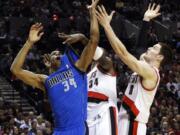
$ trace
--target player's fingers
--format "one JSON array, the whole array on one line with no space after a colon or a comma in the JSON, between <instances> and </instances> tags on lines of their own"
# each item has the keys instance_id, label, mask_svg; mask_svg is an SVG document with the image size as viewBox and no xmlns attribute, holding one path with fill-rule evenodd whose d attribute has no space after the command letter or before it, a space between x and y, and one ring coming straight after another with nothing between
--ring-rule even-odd
<instances>
[{"instance_id":1,"label":"player's fingers","mask_svg":"<svg viewBox=\"0 0 180 135\"><path fill-rule=\"evenodd\" d=\"M108 15L107 13L106 10L102 4L101 8L103 12L107 17Z\"/></svg>"},{"instance_id":2,"label":"player's fingers","mask_svg":"<svg viewBox=\"0 0 180 135\"><path fill-rule=\"evenodd\" d=\"M31 29L34 29L36 26L36 24L33 24L31 27Z\"/></svg>"},{"instance_id":3,"label":"player's fingers","mask_svg":"<svg viewBox=\"0 0 180 135\"><path fill-rule=\"evenodd\" d=\"M63 43L64 44L69 44L70 39L66 39Z\"/></svg>"},{"instance_id":4,"label":"player's fingers","mask_svg":"<svg viewBox=\"0 0 180 135\"><path fill-rule=\"evenodd\" d=\"M68 38L68 35L63 33L58 33L58 37L64 39Z\"/></svg>"},{"instance_id":5,"label":"player's fingers","mask_svg":"<svg viewBox=\"0 0 180 135\"><path fill-rule=\"evenodd\" d=\"M35 30L39 29L42 25L43 24L38 22L36 23L31 26L31 30Z\"/></svg>"},{"instance_id":6,"label":"player's fingers","mask_svg":"<svg viewBox=\"0 0 180 135\"><path fill-rule=\"evenodd\" d=\"M44 64L45 63L50 62L50 61L47 54L44 54L43 59Z\"/></svg>"},{"instance_id":7,"label":"player's fingers","mask_svg":"<svg viewBox=\"0 0 180 135\"><path fill-rule=\"evenodd\" d=\"M100 15L99 11L96 10L95 13L96 11L96 18L99 20L101 17L101 13Z\"/></svg>"},{"instance_id":8,"label":"player's fingers","mask_svg":"<svg viewBox=\"0 0 180 135\"><path fill-rule=\"evenodd\" d=\"M156 17L161 15L161 13L157 13L156 16Z\"/></svg>"},{"instance_id":9,"label":"player's fingers","mask_svg":"<svg viewBox=\"0 0 180 135\"><path fill-rule=\"evenodd\" d=\"M49 62L51 58L50 55L50 54L47 54L47 58Z\"/></svg>"},{"instance_id":10,"label":"player's fingers","mask_svg":"<svg viewBox=\"0 0 180 135\"><path fill-rule=\"evenodd\" d=\"M116 11L112 11L110 15L111 19L112 18L115 12Z\"/></svg>"},{"instance_id":11,"label":"player's fingers","mask_svg":"<svg viewBox=\"0 0 180 135\"><path fill-rule=\"evenodd\" d=\"M50 55L49 54L45 54L44 57L44 58L46 61L50 61Z\"/></svg>"},{"instance_id":12,"label":"player's fingers","mask_svg":"<svg viewBox=\"0 0 180 135\"><path fill-rule=\"evenodd\" d=\"M100 6L97 7L100 14L101 14L102 16L103 12Z\"/></svg>"},{"instance_id":13,"label":"player's fingers","mask_svg":"<svg viewBox=\"0 0 180 135\"><path fill-rule=\"evenodd\" d=\"M44 34L44 32L41 32L39 35L41 38Z\"/></svg>"},{"instance_id":14,"label":"player's fingers","mask_svg":"<svg viewBox=\"0 0 180 135\"><path fill-rule=\"evenodd\" d=\"M86 8L89 9L93 6L90 5L86 5Z\"/></svg>"},{"instance_id":15,"label":"player's fingers","mask_svg":"<svg viewBox=\"0 0 180 135\"><path fill-rule=\"evenodd\" d=\"M157 6L155 10L155 11L157 14L160 10L160 5L157 5Z\"/></svg>"},{"instance_id":16,"label":"player's fingers","mask_svg":"<svg viewBox=\"0 0 180 135\"><path fill-rule=\"evenodd\" d=\"M40 27L40 23L38 22L34 24L34 28L36 28L36 29Z\"/></svg>"},{"instance_id":17,"label":"player's fingers","mask_svg":"<svg viewBox=\"0 0 180 135\"><path fill-rule=\"evenodd\" d=\"M148 8L149 11L151 8L151 3L149 3Z\"/></svg>"},{"instance_id":18,"label":"player's fingers","mask_svg":"<svg viewBox=\"0 0 180 135\"><path fill-rule=\"evenodd\" d=\"M43 30L43 26L41 24L37 29L38 31L42 31Z\"/></svg>"},{"instance_id":19,"label":"player's fingers","mask_svg":"<svg viewBox=\"0 0 180 135\"><path fill-rule=\"evenodd\" d=\"M37 27L41 27L42 25L42 23L38 23L37 26Z\"/></svg>"},{"instance_id":20,"label":"player's fingers","mask_svg":"<svg viewBox=\"0 0 180 135\"><path fill-rule=\"evenodd\" d=\"M151 10L155 10L154 9L156 5L154 2L151 8Z\"/></svg>"},{"instance_id":21,"label":"player's fingers","mask_svg":"<svg viewBox=\"0 0 180 135\"><path fill-rule=\"evenodd\" d=\"M96 4L100 1L99 0L95 0L95 5L98 5Z\"/></svg>"}]
</instances>

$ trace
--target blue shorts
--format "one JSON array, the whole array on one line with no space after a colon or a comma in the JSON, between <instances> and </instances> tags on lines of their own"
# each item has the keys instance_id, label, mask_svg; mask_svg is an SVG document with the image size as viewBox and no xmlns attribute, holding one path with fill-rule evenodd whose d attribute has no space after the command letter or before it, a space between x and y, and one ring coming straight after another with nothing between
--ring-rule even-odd
<instances>
[{"instance_id":1,"label":"blue shorts","mask_svg":"<svg viewBox=\"0 0 180 135\"><path fill-rule=\"evenodd\" d=\"M85 125L83 126L79 126L75 128L63 130L54 129L53 135L86 135L86 126Z\"/></svg>"}]
</instances>

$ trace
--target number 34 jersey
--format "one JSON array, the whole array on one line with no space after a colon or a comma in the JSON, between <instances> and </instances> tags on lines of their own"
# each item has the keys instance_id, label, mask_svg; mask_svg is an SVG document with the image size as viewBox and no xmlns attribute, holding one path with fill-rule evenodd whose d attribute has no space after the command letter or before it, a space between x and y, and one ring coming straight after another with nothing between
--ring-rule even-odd
<instances>
[{"instance_id":1,"label":"number 34 jersey","mask_svg":"<svg viewBox=\"0 0 180 135\"><path fill-rule=\"evenodd\" d=\"M159 74L158 69L155 69L158 79L155 88L151 90L147 90L143 85L142 83L142 79L137 73L133 73L130 78L128 85L122 100L122 105L120 109L119 116L119 117L124 118L122 117L127 117L126 115L128 114L130 117L130 119L135 119L135 120L143 123L147 123L150 113L150 108L153 102L155 94L156 94L157 88L159 84L160 77Z\"/></svg>"},{"instance_id":2,"label":"number 34 jersey","mask_svg":"<svg viewBox=\"0 0 180 135\"><path fill-rule=\"evenodd\" d=\"M84 121L86 120L87 110L87 78L86 74L78 70L70 60L70 59L69 55L65 54L61 57L61 66L57 71L53 73L47 78L46 83L45 83L53 113L55 121L55 128L59 130L69 130L73 128L77 127L81 125L84 125Z\"/></svg>"},{"instance_id":3,"label":"number 34 jersey","mask_svg":"<svg viewBox=\"0 0 180 135\"><path fill-rule=\"evenodd\" d=\"M117 96L116 81L116 77L115 73L113 76L113 74L105 73L101 68L101 67L96 65L88 74L88 85L89 89L88 91L96 92L106 95L110 99L114 101L115 104L117 101Z\"/></svg>"}]
</instances>

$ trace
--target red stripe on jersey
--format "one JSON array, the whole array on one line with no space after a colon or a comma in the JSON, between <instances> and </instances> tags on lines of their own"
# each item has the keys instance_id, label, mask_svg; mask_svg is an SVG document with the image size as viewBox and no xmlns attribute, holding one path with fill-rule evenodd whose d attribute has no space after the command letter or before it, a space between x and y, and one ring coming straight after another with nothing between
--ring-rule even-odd
<instances>
[{"instance_id":1,"label":"red stripe on jersey","mask_svg":"<svg viewBox=\"0 0 180 135\"><path fill-rule=\"evenodd\" d=\"M95 98L101 100L108 100L108 97L105 95L101 93L90 91L88 93L88 97L93 98Z\"/></svg>"},{"instance_id":2,"label":"red stripe on jersey","mask_svg":"<svg viewBox=\"0 0 180 135\"><path fill-rule=\"evenodd\" d=\"M117 117L116 112L116 108L112 106L109 108L110 112L110 118L111 122L110 120L111 124L111 135L118 135L118 130L117 119L116 115Z\"/></svg>"},{"instance_id":3,"label":"red stripe on jersey","mask_svg":"<svg viewBox=\"0 0 180 135\"><path fill-rule=\"evenodd\" d=\"M133 123L133 135L137 135L138 123L139 122L135 121Z\"/></svg>"},{"instance_id":4,"label":"red stripe on jersey","mask_svg":"<svg viewBox=\"0 0 180 135\"><path fill-rule=\"evenodd\" d=\"M118 125L117 120L116 109L117 108L113 107L114 116L115 122L114 120L115 124L115 131L116 133L114 134L118 135Z\"/></svg>"},{"instance_id":5,"label":"red stripe on jersey","mask_svg":"<svg viewBox=\"0 0 180 135\"><path fill-rule=\"evenodd\" d=\"M125 95L124 94L122 101L128 105L126 106L130 106L129 107L135 116L137 116L139 114L139 110L138 109L135 105L133 101Z\"/></svg>"}]
</instances>

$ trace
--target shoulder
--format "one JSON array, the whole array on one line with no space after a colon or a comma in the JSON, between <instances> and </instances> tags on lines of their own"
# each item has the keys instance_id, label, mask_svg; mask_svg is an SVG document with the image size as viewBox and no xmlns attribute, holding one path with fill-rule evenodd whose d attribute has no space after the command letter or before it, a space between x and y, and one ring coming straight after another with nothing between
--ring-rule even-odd
<instances>
[{"instance_id":1,"label":"shoulder","mask_svg":"<svg viewBox=\"0 0 180 135\"><path fill-rule=\"evenodd\" d=\"M159 70L157 68L153 67L151 67L151 71L149 72L152 72L150 76L144 79L142 79L142 84L146 90L151 91L155 89L159 84L160 79Z\"/></svg>"},{"instance_id":2,"label":"shoulder","mask_svg":"<svg viewBox=\"0 0 180 135\"><path fill-rule=\"evenodd\" d=\"M74 65L74 66L76 69L78 71L82 73L86 73L87 69L85 69L85 68L81 66L80 60L77 60Z\"/></svg>"}]
</instances>

